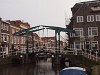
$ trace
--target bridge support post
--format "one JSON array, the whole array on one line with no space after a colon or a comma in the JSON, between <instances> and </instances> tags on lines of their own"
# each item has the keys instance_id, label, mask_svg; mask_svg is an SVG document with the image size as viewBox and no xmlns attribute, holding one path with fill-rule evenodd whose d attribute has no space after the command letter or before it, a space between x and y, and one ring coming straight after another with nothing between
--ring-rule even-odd
<instances>
[{"instance_id":1,"label":"bridge support post","mask_svg":"<svg viewBox=\"0 0 100 75\"><path fill-rule=\"evenodd\" d=\"M34 53L34 33L31 33L32 39L32 50Z\"/></svg>"},{"instance_id":2,"label":"bridge support post","mask_svg":"<svg viewBox=\"0 0 100 75\"><path fill-rule=\"evenodd\" d=\"M56 54L55 59L56 65L60 65L60 59L59 54Z\"/></svg>"},{"instance_id":3,"label":"bridge support post","mask_svg":"<svg viewBox=\"0 0 100 75\"><path fill-rule=\"evenodd\" d=\"M60 53L60 32L58 32L58 49Z\"/></svg>"},{"instance_id":4,"label":"bridge support post","mask_svg":"<svg viewBox=\"0 0 100 75\"><path fill-rule=\"evenodd\" d=\"M28 48L28 33L26 36L26 60L25 62L27 65L28 61L28 53L29 55Z\"/></svg>"},{"instance_id":5,"label":"bridge support post","mask_svg":"<svg viewBox=\"0 0 100 75\"><path fill-rule=\"evenodd\" d=\"M57 51L57 31L55 31L55 54Z\"/></svg>"},{"instance_id":6,"label":"bridge support post","mask_svg":"<svg viewBox=\"0 0 100 75\"><path fill-rule=\"evenodd\" d=\"M55 58L54 56L55 60L54 63L55 61L55 65L59 65L60 63L59 55L60 49L60 32L57 30L55 30L55 51L56 49L55 54ZM57 43L57 39L58 38L58 46ZM58 33L58 37L57 37L57 33Z\"/></svg>"}]
</instances>

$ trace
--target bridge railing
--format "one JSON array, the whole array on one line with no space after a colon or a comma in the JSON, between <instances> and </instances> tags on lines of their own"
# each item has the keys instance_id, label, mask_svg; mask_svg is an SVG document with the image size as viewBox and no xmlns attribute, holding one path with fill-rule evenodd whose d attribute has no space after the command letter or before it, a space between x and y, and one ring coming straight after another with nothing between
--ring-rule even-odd
<instances>
[{"instance_id":1,"label":"bridge railing","mask_svg":"<svg viewBox=\"0 0 100 75\"><path fill-rule=\"evenodd\" d=\"M6 52L5 51L1 51L3 52L0 52L0 57L4 58L6 56Z\"/></svg>"},{"instance_id":2,"label":"bridge railing","mask_svg":"<svg viewBox=\"0 0 100 75\"><path fill-rule=\"evenodd\" d=\"M0 52L0 57L3 58L13 55L17 55L18 54L17 51L11 50L10 49L8 53L5 52L7 51L4 51Z\"/></svg>"},{"instance_id":3,"label":"bridge railing","mask_svg":"<svg viewBox=\"0 0 100 75\"><path fill-rule=\"evenodd\" d=\"M58 48L52 47L53 48L49 47L45 49L44 50L44 51L49 52L55 53L58 52L62 54L66 54L79 55L83 55L83 56L88 58L92 60L99 61L100 61L100 56L98 56L98 52L96 51L93 55L90 49L89 52L88 52L81 50L71 48L67 48L67 50L59 49L61 50L54 50ZM4 57L12 55L18 55L20 53L25 53L27 52L22 52L20 49L19 51L9 50L9 53L7 55L5 51L0 52L0 57L4 58ZM30 49L32 50L29 50L30 52L35 51L33 52L38 52L42 50L38 48L35 48L34 46L34 50Z\"/></svg>"},{"instance_id":4,"label":"bridge railing","mask_svg":"<svg viewBox=\"0 0 100 75\"><path fill-rule=\"evenodd\" d=\"M93 54L91 50L87 51L89 52L85 52L84 50L83 55L83 56L95 61L100 61L100 56L98 56L98 51L97 51L94 53Z\"/></svg>"},{"instance_id":5,"label":"bridge railing","mask_svg":"<svg viewBox=\"0 0 100 75\"><path fill-rule=\"evenodd\" d=\"M69 48L68 49L64 51L67 51L65 53L69 54L78 55L83 55L85 57L95 61L100 61L100 56L98 56L98 51L95 51L93 54L91 49L90 51L89 49L88 53L86 49L86 51L84 51L81 49L82 50Z\"/></svg>"},{"instance_id":6,"label":"bridge railing","mask_svg":"<svg viewBox=\"0 0 100 75\"><path fill-rule=\"evenodd\" d=\"M92 55L90 51L89 53L83 51L79 49L69 48L66 50L61 49L59 50L54 50L58 48L52 47L53 48L49 47L45 49L44 50L44 51L49 52L55 53L58 52L62 54L67 54L78 55L82 55L92 60L99 61L100 59L100 57L98 57L97 53L93 54ZM33 50L37 52L41 51L41 49L37 49L33 48L36 50Z\"/></svg>"}]
</instances>

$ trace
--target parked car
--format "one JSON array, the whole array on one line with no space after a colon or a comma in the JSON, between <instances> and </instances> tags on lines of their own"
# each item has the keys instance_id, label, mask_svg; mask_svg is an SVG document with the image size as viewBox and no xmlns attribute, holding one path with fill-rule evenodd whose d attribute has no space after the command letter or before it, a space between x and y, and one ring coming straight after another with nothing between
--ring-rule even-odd
<instances>
[{"instance_id":1,"label":"parked car","mask_svg":"<svg viewBox=\"0 0 100 75\"><path fill-rule=\"evenodd\" d=\"M77 67L67 67L69 68L65 68L60 71L60 75L87 75L86 72L85 68Z\"/></svg>"}]
</instances>

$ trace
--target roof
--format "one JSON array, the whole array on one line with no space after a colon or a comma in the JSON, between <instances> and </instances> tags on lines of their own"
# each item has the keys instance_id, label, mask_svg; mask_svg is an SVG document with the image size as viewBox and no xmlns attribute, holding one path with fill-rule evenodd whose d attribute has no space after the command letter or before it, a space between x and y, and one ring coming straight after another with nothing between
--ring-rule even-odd
<instances>
[{"instance_id":1,"label":"roof","mask_svg":"<svg viewBox=\"0 0 100 75\"><path fill-rule=\"evenodd\" d=\"M79 5L86 4L91 7L96 7L100 6L100 1L96 0L97 1L86 1L77 3L75 3Z\"/></svg>"},{"instance_id":2,"label":"roof","mask_svg":"<svg viewBox=\"0 0 100 75\"><path fill-rule=\"evenodd\" d=\"M72 69L79 70L86 71L85 68L77 67L67 67L69 68L65 68L62 70L67 70Z\"/></svg>"},{"instance_id":3,"label":"roof","mask_svg":"<svg viewBox=\"0 0 100 75\"><path fill-rule=\"evenodd\" d=\"M76 13L78 9L84 4L85 4L89 7L94 11L98 10L97 11L99 10L100 12L100 1L96 0L97 1L86 1L77 3L70 9L77 8Z\"/></svg>"},{"instance_id":4,"label":"roof","mask_svg":"<svg viewBox=\"0 0 100 75\"><path fill-rule=\"evenodd\" d=\"M30 24L27 22L22 23L25 24L23 25L27 27L30 28Z\"/></svg>"}]
</instances>

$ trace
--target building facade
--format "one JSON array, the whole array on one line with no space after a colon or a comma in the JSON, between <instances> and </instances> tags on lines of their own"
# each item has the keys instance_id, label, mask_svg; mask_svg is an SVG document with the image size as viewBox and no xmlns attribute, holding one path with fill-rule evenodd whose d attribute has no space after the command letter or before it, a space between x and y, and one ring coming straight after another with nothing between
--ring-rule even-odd
<instances>
[{"instance_id":1,"label":"building facade","mask_svg":"<svg viewBox=\"0 0 100 75\"><path fill-rule=\"evenodd\" d=\"M14 21L9 20L3 21L0 17L0 55L3 54L4 56L6 55L10 55L20 53L26 53L26 50L28 46L28 51L31 52L36 49L39 50L40 50L44 47L46 47L46 48L51 50L55 50L55 37L43 37L39 36L39 34L35 32L33 32L33 35L29 35L28 38L28 45L26 39L26 35L15 36L14 33L18 32L19 31L24 29L31 28L30 24L26 22L24 22L20 20L12 20ZM62 41L60 41L60 49L63 49L64 47L64 42ZM4 55L3 53L5 53L5 55ZM58 43L57 44L58 46Z\"/></svg>"},{"instance_id":2,"label":"building facade","mask_svg":"<svg viewBox=\"0 0 100 75\"><path fill-rule=\"evenodd\" d=\"M99 35L100 29L100 1L88 1L86 2L81 2L77 3L71 8L72 14L72 18L70 19L71 21L67 27L68 28L75 30L76 33L72 33L68 34L69 36L69 41L68 39L69 43L69 47L72 48L80 50L84 49L95 50L99 50L100 48L100 33Z\"/></svg>"},{"instance_id":3,"label":"building facade","mask_svg":"<svg viewBox=\"0 0 100 75\"><path fill-rule=\"evenodd\" d=\"M10 46L10 51L16 51L22 53L26 53L26 35L22 35L18 36L13 35L14 33L24 29L30 28L30 24L26 23L28 22L23 22L19 20L14 20L16 21L9 21L10 25L10 44L9 42ZM28 44L29 46L28 45L29 48L32 47L32 37L30 36L28 36L28 40L29 39Z\"/></svg>"},{"instance_id":4,"label":"building facade","mask_svg":"<svg viewBox=\"0 0 100 75\"><path fill-rule=\"evenodd\" d=\"M3 53L8 54L9 53L9 49L10 37L10 29L9 31L10 27L10 24L8 22L4 21L0 18L0 52Z\"/></svg>"},{"instance_id":5,"label":"building facade","mask_svg":"<svg viewBox=\"0 0 100 75\"><path fill-rule=\"evenodd\" d=\"M47 47L49 50L49 48L53 50L55 50L55 37L41 37L41 45ZM62 41L60 41L60 50L64 49L64 42ZM58 46L58 41L57 43L57 48Z\"/></svg>"}]
</instances>

